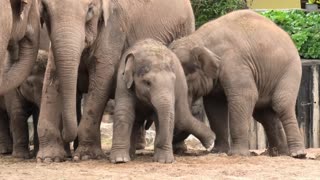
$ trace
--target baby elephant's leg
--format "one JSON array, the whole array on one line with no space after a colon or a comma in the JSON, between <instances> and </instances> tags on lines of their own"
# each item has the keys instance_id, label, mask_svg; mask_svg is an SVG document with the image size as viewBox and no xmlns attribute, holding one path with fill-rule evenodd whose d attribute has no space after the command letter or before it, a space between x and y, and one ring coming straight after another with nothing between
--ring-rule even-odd
<instances>
[{"instance_id":1,"label":"baby elephant's leg","mask_svg":"<svg viewBox=\"0 0 320 180\"><path fill-rule=\"evenodd\" d=\"M270 156L288 155L288 147L287 145L285 133L283 127L279 118L277 117L275 112L270 108L264 108L266 109L262 109L256 110L254 111L253 115L256 120L262 124L266 132L268 140L268 152Z\"/></svg>"},{"instance_id":2,"label":"baby elephant's leg","mask_svg":"<svg viewBox=\"0 0 320 180\"><path fill-rule=\"evenodd\" d=\"M12 152L12 139L10 135L9 120L8 116L7 115L6 111L2 110L0 110L0 154L8 154Z\"/></svg>"},{"instance_id":3,"label":"baby elephant's leg","mask_svg":"<svg viewBox=\"0 0 320 180\"><path fill-rule=\"evenodd\" d=\"M192 115L190 111L189 112L182 108L178 108L178 110L176 115L176 119L175 128L180 131L187 133L189 133L193 135L200 140L200 141L207 150L207 151L211 151L213 148L215 139L215 135L210 128L204 123L198 120L194 117Z\"/></svg>"},{"instance_id":4,"label":"baby elephant's leg","mask_svg":"<svg viewBox=\"0 0 320 180\"><path fill-rule=\"evenodd\" d=\"M228 116L228 111L227 102L225 97L222 93L217 95L204 97L204 104L210 125L211 129L212 129L216 136L215 145L213 151L215 153L228 153L230 149L229 140Z\"/></svg>"}]
</instances>

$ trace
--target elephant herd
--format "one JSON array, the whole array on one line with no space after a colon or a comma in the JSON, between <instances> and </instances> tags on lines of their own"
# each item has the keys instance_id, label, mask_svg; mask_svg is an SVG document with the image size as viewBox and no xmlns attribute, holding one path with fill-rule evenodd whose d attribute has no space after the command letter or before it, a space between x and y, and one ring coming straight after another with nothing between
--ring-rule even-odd
<instances>
[{"instance_id":1,"label":"elephant herd","mask_svg":"<svg viewBox=\"0 0 320 180\"><path fill-rule=\"evenodd\" d=\"M289 35L271 21L250 10L238 10L211 21L195 30L195 21L192 7L189 0L47 0L0 0L0 96L0 153L5 154L10 153L17 158L29 158L35 155L38 162L60 162L71 156L76 161L90 159L97 159L105 157L101 147L100 124L108 99L115 99L112 147L109 160L113 163L127 162L133 159L144 131L154 122L156 131L153 160L157 162L170 163L174 161L173 146L183 144L184 139L190 134L198 138L208 152L249 156L248 142L249 138L249 121L252 117L263 125L268 139L268 151L271 156L282 155L289 155L296 158L305 158L304 143L298 127L295 111L295 105L301 78L301 61L297 50ZM203 98L203 104L211 127L195 118L190 108L199 98ZM29 151L27 118L33 114L35 129L35 146L33 155ZM41 48L45 42L50 40L50 47ZM44 27L48 36L48 40L42 35ZM85 100L81 111L81 100ZM73 152L69 149L73 141Z\"/></svg>"}]
</instances>

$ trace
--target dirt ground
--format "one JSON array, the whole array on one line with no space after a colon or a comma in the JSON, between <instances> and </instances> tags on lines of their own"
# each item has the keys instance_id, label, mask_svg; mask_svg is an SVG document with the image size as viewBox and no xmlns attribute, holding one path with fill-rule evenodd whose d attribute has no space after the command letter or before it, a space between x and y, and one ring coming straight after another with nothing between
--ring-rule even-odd
<instances>
[{"instance_id":1,"label":"dirt ground","mask_svg":"<svg viewBox=\"0 0 320 180\"><path fill-rule=\"evenodd\" d=\"M133 161L125 164L113 164L109 163L108 159L98 160L93 160L78 162L67 161L62 163L43 164L38 164L35 159L22 161L8 156L0 156L0 179L34 179L91 179L183 179L314 179L320 179L320 149L307 149L309 159L301 160L288 157L272 157L262 156L240 157L230 157L223 155L206 154L201 150L189 150L188 153L182 156L176 156L176 162L172 164L162 164L152 162L152 157L153 151L149 149L138 152L137 158ZM107 156L110 154L106 151Z\"/></svg>"}]
</instances>

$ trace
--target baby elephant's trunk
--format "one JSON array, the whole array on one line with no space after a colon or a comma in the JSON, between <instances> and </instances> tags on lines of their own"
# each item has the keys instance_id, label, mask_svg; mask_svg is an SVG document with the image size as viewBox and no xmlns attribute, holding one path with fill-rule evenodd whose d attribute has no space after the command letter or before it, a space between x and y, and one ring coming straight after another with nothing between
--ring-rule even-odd
<instances>
[{"instance_id":1,"label":"baby elephant's trunk","mask_svg":"<svg viewBox=\"0 0 320 180\"><path fill-rule=\"evenodd\" d=\"M155 142L155 147L158 148L163 149L163 150L172 152L172 141L173 137L174 121L175 116L174 105L175 104L174 100L174 96L172 92L168 92L166 91L161 93L156 96L152 97L152 103L154 107L158 117L155 123L156 127L156 133L157 131Z\"/></svg>"}]
</instances>

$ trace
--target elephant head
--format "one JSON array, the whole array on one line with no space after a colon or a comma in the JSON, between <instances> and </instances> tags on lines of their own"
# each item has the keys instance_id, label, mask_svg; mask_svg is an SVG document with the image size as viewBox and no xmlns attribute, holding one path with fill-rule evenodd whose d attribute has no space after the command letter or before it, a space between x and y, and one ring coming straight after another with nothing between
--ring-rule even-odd
<instances>
[{"instance_id":1,"label":"elephant head","mask_svg":"<svg viewBox=\"0 0 320 180\"><path fill-rule=\"evenodd\" d=\"M159 122L169 125L164 130L163 128L159 131L166 131L171 125L173 126L175 110L175 91L176 77L173 58L177 57L163 45L159 46L159 42L152 40L145 40L140 42L139 42L124 56L125 60L125 67L123 70L123 79L127 88L133 91L138 99L145 103L150 105L155 111L158 117Z\"/></svg>"},{"instance_id":2,"label":"elephant head","mask_svg":"<svg viewBox=\"0 0 320 180\"><path fill-rule=\"evenodd\" d=\"M190 100L188 101L193 101L198 99L203 96L207 95L214 87L216 85L219 78L220 62L220 57L205 47L203 46L193 46L189 47L182 44L177 41L172 44L170 48L176 54L179 59L181 63L185 73L188 86L189 96Z\"/></svg>"},{"instance_id":3,"label":"elephant head","mask_svg":"<svg viewBox=\"0 0 320 180\"><path fill-rule=\"evenodd\" d=\"M31 71L37 56L39 39L40 20L37 0L5 0L0 2L0 22L1 26L0 31L1 36L0 41L0 94L3 94L14 88L18 87L27 77Z\"/></svg>"},{"instance_id":4,"label":"elephant head","mask_svg":"<svg viewBox=\"0 0 320 180\"><path fill-rule=\"evenodd\" d=\"M107 25L109 14L109 6L110 0L48 0L41 0L40 13L41 11L42 22L45 22L50 38L53 55L57 70L57 74L59 81L63 102L63 130L62 134L65 141L70 142L74 140L77 134L76 105L76 90L79 64L82 53L85 48L94 44L98 38L101 27Z\"/></svg>"},{"instance_id":5,"label":"elephant head","mask_svg":"<svg viewBox=\"0 0 320 180\"><path fill-rule=\"evenodd\" d=\"M46 51L40 50L35 64L30 75L28 77L21 85L19 88L19 90L24 98L40 107L41 97L45 71L46 69L48 54Z\"/></svg>"}]
</instances>

